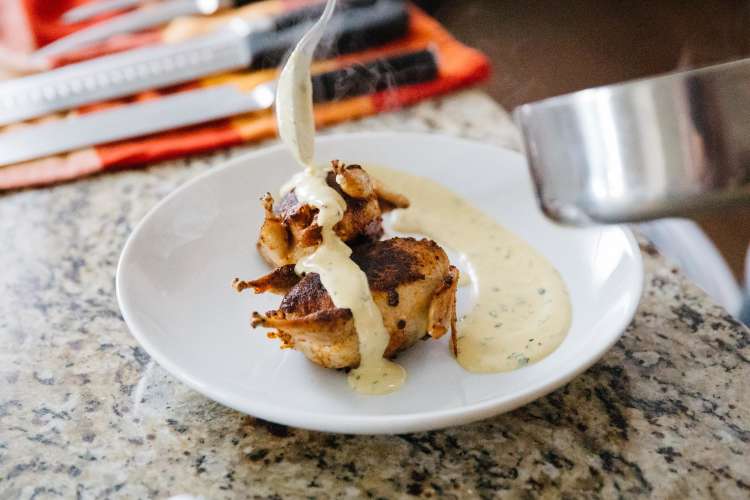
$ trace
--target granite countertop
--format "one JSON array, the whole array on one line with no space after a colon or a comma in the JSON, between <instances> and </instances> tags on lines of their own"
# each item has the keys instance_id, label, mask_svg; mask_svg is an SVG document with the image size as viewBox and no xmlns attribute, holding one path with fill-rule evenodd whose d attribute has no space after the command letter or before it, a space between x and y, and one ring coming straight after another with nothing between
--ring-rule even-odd
<instances>
[{"instance_id":1,"label":"granite countertop","mask_svg":"<svg viewBox=\"0 0 750 500\"><path fill-rule=\"evenodd\" d=\"M58 187L0 194L0 498L141 498L191 494L213 499L238 497L387 498L412 496L457 498L492 497L504 492L513 497L565 497L749 498L750 485L750 334L646 244L643 248L646 271L645 290L637 315L620 341L600 362L563 388L514 412L474 424L442 431L396 436L343 436L299 430L254 419L213 402L182 385L152 361L130 335L119 313L114 293L114 273L120 250L135 224L160 199L192 176L252 147L244 147L190 159L168 162L144 169L109 174ZM481 92L471 91L402 111L340 126L333 130L409 130L437 131L515 148L518 140L506 113Z\"/></svg>"}]
</instances>

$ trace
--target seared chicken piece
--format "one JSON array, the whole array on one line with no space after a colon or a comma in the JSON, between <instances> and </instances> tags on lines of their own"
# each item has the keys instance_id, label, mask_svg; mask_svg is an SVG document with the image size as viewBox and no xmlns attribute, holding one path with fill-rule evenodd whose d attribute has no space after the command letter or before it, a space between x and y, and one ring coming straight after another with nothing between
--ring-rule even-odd
<instances>
[{"instance_id":1,"label":"seared chicken piece","mask_svg":"<svg viewBox=\"0 0 750 500\"><path fill-rule=\"evenodd\" d=\"M355 247L352 258L366 274L373 298L381 313L391 339L384 355L391 358L399 351L406 349L427 335L437 339L451 329L451 346L455 353L456 333L456 290L459 274L458 270L450 264L444 251L433 240L409 238L395 238ZM257 292L285 293L279 309L265 314L253 313L252 325L277 329L268 336L281 339L283 348L295 348L319 365L330 368L357 367L360 361L357 334L350 309L336 308L316 273L308 274L302 278L296 276L292 265L286 265L259 279L247 282L235 280L234 286L239 291L251 287Z\"/></svg>"},{"instance_id":2,"label":"seared chicken piece","mask_svg":"<svg viewBox=\"0 0 750 500\"><path fill-rule=\"evenodd\" d=\"M409 204L405 197L388 191L378 184L358 165L347 166L337 161L332 161L332 169L328 174L327 183L344 197L347 208L343 217L334 227L334 231L342 240L351 245L378 240L383 234L381 214L393 208L406 208ZM321 227L314 221L318 209L298 202L293 190L283 197L275 207L273 198L269 192L262 199L265 216L257 244L258 250L262 257L274 267L295 263L301 258L312 253L321 241Z\"/></svg>"}]
</instances>

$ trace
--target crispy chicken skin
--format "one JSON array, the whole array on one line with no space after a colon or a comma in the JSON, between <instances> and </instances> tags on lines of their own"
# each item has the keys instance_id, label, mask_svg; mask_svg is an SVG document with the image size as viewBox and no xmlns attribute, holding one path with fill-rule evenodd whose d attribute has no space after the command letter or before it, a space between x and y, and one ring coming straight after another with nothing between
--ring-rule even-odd
<instances>
[{"instance_id":1,"label":"crispy chicken skin","mask_svg":"<svg viewBox=\"0 0 750 500\"><path fill-rule=\"evenodd\" d=\"M446 254L436 243L427 239L394 238L357 246L351 257L367 275L373 298L381 313L391 339L384 355L391 358L398 352L411 346L426 335L437 339L451 329L451 344L455 353L456 331L456 290L459 273L449 262ZM357 335L350 309L336 308L315 272L300 278L296 276L292 265L285 265L254 281L235 281L234 286L239 291L252 287L256 293L270 292L285 295L278 309L265 314L253 313L252 327L261 326L276 329L269 336L281 339L282 347L298 349L314 362L328 368L357 367L360 360Z\"/></svg>"},{"instance_id":2,"label":"crispy chicken skin","mask_svg":"<svg viewBox=\"0 0 750 500\"><path fill-rule=\"evenodd\" d=\"M332 169L328 174L327 183L343 196L347 206L344 216L334 227L334 231L342 240L351 245L366 242L377 241L383 234L381 214L391 209L408 207L408 200L403 196L387 191L369 176L363 168L358 165L346 165L337 161L332 161ZM262 199L265 216L257 244L258 251L267 262L275 267L296 263L299 259L312 253L321 241L321 228L315 222L316 208L299 203L293 190L281 198L276 205L271 194L267 193Z\"/></svg>"}]
</instances>

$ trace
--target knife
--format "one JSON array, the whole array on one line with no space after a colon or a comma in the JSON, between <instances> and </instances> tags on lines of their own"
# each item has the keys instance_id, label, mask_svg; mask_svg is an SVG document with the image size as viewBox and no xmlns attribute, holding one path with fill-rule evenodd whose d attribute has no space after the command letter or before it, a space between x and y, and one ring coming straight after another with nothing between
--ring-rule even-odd
<instances>
[{"instance_id":1,"label":"knife","mask_svg":"<svg viewBox=\"0 0 750 500\"><path fill-rule=\"evenodd\" d=\"M0 84L0 126L91 103L131 95L144 90L159 88L197 79L210 74L246 68L255 69L274 67L280 64L287 52L309 27L308 21L278 32L248 32L248 24L239 20L220 32L179 43L147 47L66 66L45 73L7 81ZM368 6L356 6L337 12L329 25L327 36L316 55L318 57L349 53L385 43L404 36L408 31L409 15L404 0L377 0Z\"/></svg>"},{"instance_id":2,"label":"knife","mask_svg":"<svg viewBox=\"0 0 750 500\"><path fill-rule=\"evenodd\" d=\"M251 0L168 0L161 2L148 4L143 7L101 22L50 43L34 52L33 57L40 58L54 57L108 38L118 34L135 32L163 24L181 16L196 15L211 15L223 9L241 7L251 2ZM319 17L322 13L323 3L317 2L311 5L299 8L289 13L280 15L277 20L270 16L264 16L247 22L258 30L272 30L287 27L296 22ZM344 8L351 4L362 4L362 0L341 3ZM371 5L375 0L363 0Z\"/></svg>"},{"instance_id":3,"label":"knife","mask_svg":"<svg viewBox=\"0 0 750 500\"><path fill-rule=\"evenodd\" d=\"M0 166L17 163L90 146L122 140L193 125L271 107L275 97L275 80L258 85L251 92L244 92L233 85L223 85L178 93L149 101L114 108L37 125L30 125L21 129L0 134ZM353 65L313 76L313 100L318 103L334 101L372 93L395 87L431 81L438 77L438 67L434 54L428 49Z\"/></svg>"},{"instance_id":4,"label":"knife","mask_svg":"<svg viewBox=\"0 0 750 500\"><path fill-rule=\"evenodd\" d=\"M177 17L197 14L210 15L225 7L238 6L245 4L248 0L168 0L163 2L158 2L98 23L61 38L35 51L32 57L45 58L58 56L70 51L101 41L118 34L141 31L147 28L163 24Z\"/></svg>"}]
</instances>

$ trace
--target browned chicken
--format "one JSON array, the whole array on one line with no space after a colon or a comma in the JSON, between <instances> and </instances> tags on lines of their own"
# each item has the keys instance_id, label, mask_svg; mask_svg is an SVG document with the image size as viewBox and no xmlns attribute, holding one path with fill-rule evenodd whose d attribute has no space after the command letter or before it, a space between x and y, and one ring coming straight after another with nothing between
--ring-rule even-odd
<instances>
[{"instance_id":1,"label":"browned chicken","mask_svg":"<svg viewBox=\"0 0 750 500\"><path fill-rule=\"evenodd\" d=\"M344 216L334 227L336 234L350 246L365 242L377 241L383 233L381 214L394 208L404 208L408 206L408 200L403 196L387 191L370 177L360 165L346 165L334 160L326 182L343 196L347 206ZM321 241L321 228L315 222L316 208L299 203L293 191L287 193L276 205L269 192L262 199L265 215L257 244L259 253L270 264L275 267L296 263L301 258L312 253Z\"/></svg>"},{"instance_id":2,"label":"browned chicken","mask_svg":"<svg viewBox=\"0 0 750 500\"><path fill-rule=\"evenodd\" d=\"M366 274L374 301L381 312L390 340L384 356L391 357L427 335L437 339L451 329L451 343L455 353L456 331L456 291L459 271L449 263L447 255L436 243L427 239L394 238L354 247L352 258ZM268 312L264 315L253 312L253 327L261 326L277 329L268 336L279 338L283 347L297 349L318 365L331 368L357 367L360 361L357 336L350 309L336 308L316 273L311 273L301 278L296 275L292 265L285 265L254 281L235 281L234 286L239 291L252 287L256 293L269 292L285 295L278 310Z\"/></svg>"}]
</instances>

